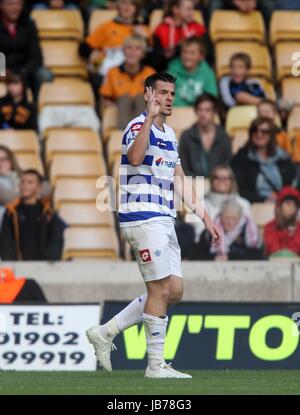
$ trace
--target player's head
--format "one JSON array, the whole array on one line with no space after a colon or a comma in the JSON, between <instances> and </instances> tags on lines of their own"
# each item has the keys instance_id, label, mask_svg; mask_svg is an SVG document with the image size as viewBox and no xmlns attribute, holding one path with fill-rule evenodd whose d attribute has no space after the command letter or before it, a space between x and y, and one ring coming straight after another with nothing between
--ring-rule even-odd
<instances>
[{"instance_id":1,"label":"player's head","mask_svg":"<svg viewBox=\"0 0 300 415\"><path fill-rule=\"evenodd\" d=\"M172 112L172 108L175 95L175 86L176 78L170 74L166 72L159 72L154 74L153 74L146 78L144 85L144 93L145 101L147 102L146 92L146 88L150 88L154 91L157 98L160 104L160 113L165 116L170 116Z\"/></svg>"}]
</instances>

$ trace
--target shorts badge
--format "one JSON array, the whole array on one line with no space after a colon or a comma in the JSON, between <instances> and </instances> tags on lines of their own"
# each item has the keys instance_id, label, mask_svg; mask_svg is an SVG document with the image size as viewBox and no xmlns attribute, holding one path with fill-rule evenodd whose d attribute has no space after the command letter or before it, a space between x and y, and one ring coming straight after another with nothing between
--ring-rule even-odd
<instances>
[{"instance_id":1,"label":"shorts badge","mask_svg":"<svg viewBox=\"0 0 300 415\"><path fill-rule=\"evenodd\" d=\"M143 250L139 250L139 254L141 258L143 263L151 262L152 261L150 251L149 249L145 249Z\"/></svg>"}]
</instances>

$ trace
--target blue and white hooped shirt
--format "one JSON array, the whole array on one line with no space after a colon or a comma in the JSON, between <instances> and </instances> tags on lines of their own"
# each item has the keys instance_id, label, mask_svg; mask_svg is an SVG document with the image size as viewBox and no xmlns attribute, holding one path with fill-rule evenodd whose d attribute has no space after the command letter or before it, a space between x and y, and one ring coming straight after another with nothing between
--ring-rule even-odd
<instances>
[{"instance_id":1,"label":"blue and white hooped shirt","mask_svg":"<svg viewBox=\"0 0 300 415\"><path fill-rule=\"evenodd\" d=\"M127 152L137 136L145 120L146 113L143 113L131 121L125 129L122 142L122 151L120 171L119 192L119 221L121 227L136 226L150 220L160 220L163 218L176 218L176 211L174 207L174 177L176 164L180 164L180 160L178 154L178 146L174 131L164 123L162 131L153 124L152 125L147 150L143 162L137 167L131 165L128 160Z\"/></svg>"}]
</instances>

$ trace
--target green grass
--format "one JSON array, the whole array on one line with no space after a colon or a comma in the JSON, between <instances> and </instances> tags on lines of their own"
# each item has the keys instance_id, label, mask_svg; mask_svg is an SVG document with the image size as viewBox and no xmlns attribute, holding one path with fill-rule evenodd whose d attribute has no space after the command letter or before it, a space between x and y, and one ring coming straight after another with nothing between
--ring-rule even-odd
<instances>
[{"instance_id":1,"label":"green grass","mask_svg":"<svg viewBox=\"0 0 300 415\"><path fill-rule=\"evenodd\" d=\"M26 372L0 371L0 395L6 394L15 395L37 394L64 395L82 395L87 394L100 395L104 394L113 395L120 395L125 394L132 395L147 394L151 395L176 394L190 395L215 394L300 394L300 370L251 371L233 370L231 371L189 371L193 376L193 380L160 380L144 379L144 371L115 371L111 373L100 372Z\"/></svg>"}]
</instances>

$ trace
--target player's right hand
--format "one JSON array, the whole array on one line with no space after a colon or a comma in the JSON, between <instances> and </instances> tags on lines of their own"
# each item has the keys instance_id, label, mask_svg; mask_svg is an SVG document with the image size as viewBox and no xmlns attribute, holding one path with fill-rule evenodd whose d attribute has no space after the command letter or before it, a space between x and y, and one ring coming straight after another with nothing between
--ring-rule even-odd
<instances>
[{"instance_id":1,"label":"player's right hand","mask_svg":"<svg viewBox=\"0 0 300 415\"><path fill-rule=\"evenodd\" d=\"M153 87L146 87L146 91L147 111L147 115L152 118L155 118L159 113L160 109L160 105L159 101L156 96L155 91L151 88Z\"/></svg>"}]
</instances>

